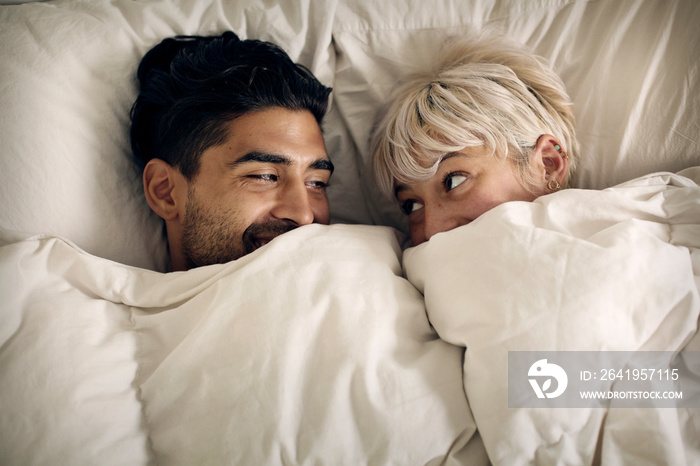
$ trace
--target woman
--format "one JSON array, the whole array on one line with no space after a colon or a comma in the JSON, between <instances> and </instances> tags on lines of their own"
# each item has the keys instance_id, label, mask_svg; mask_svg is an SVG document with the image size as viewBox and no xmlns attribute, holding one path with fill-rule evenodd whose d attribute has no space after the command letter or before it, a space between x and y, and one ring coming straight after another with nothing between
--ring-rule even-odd
<instances>
[{"instance_id":1,"label":"woman","mask_svg":"<svg viewBox=\"0 0 700 466\"><path fill-rule=\"evenodd\" d=\"M532 54L501 39L451 44L431 72L412 76L400 86L380 122L373 143L373 168L382 191L396 198L409 218L411 240L416 246L442 231L452 230L420 246L405 250L401 261L406 277L424 297L427 316L441 339L464 348L463 384L478 430L492 464L596 464L618 456L647 459L655 464L687 463L686 451L697 451L696 437L687 433L684 411L643 408L639 403L622 404L624 381L595 379L608 398L604 403L584 404L584 379L575 377L585 364L592 372L611 363L582 360L622 352L679 354L682 349L697 349L700 342L697 326L700 304L697 259L700 255L700 190L693 180L667 173L651 175L605 190L573 190L536 199L567 186L579 158L570 101L559 78ZM534 201L507 204L466 228L455 228L508 201ZM573 363L562 360L566 356L583 358ZM673 370L660 363L657 370ZM627 409L605 409L624 405Z\"/></svg>"},{"instance_id":2,"label":"woman","mask_svg":"<svg viewBox=\"0 0 700 466\"><path fill-rule=\"evenodd\" d=\"M543 61L524 48L503 38L491 38L450 43L431 71L412 75L396 89L393 98L380 119L373 142L373 170L380 188L386 195L395 197L409 220L411 240L415 246L427 240L433 235L469 223L488 210L507 201L529 201L567 186L578 160L578 143L576 139L570 100L561 80Z\"/></svg>"}]
</instances>

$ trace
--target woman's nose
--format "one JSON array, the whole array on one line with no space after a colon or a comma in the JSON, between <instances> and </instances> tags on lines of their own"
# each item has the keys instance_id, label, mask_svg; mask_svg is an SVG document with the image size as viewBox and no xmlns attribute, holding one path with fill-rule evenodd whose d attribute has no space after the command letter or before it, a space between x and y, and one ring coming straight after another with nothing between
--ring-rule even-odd
<instances>
[{"instance_id":1,"label":"woman's nose","mask_svg":"<svg viewBox=\"0 0 700 466\"><path fill-rule=\"evenodd\" d=\"M428 240L436 234L439 233L451 230L468 222L464 221L460 222L460 217L453 212L450 211L441 205L426 205L424 214L424 241Z\"/></svg>"}]
</instances>

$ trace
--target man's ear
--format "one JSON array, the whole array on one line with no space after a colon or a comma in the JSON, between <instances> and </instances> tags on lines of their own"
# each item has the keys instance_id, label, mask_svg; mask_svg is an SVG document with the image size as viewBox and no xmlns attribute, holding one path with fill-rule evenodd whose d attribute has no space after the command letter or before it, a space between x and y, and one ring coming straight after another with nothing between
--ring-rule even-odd
<instances>
[{"instance_id":1,"label":"man's ear","mask_svg":"<svg viewBox=\"0 0 700 466\"><path fill-rule=\"evenodd\" d=\"M563 187L567 178L568 164L568 158L564 149L554 136L545 134L538 139L535 149L535 153L541 160L544 167L544 174L546 183L553 179Z\"/></svg>"},{"instance_id":2,"label":"man's ear","mask_svg":"<svg viewBox=\"0 0 700 466\"><path fill-rule=\"evenodd\" d=\"M166 221L171 221L177 218L181 208L179 204L180 201L176 187L178 183L184 182L184 178L179 171L166 162L160 159L151 159L146 165L143 172L143 178L144 190L147 202L153 211Z\"/></svg>"}]
</instances>

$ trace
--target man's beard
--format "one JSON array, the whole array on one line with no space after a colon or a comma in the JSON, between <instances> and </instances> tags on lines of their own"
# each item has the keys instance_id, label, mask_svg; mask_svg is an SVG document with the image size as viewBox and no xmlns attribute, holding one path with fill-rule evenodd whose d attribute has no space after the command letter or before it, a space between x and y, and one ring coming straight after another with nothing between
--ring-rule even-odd
<instances>
[{"instance_id":1,"label":"man's beard","mask_svg":"<svg viewBox=\"0 0 700 466\"><path fill-rule=\"evenodd\" d=\"M235 214L225 210L210 210L203 207L196 198L194 192L190 187L188 195L185 218L183 224L182 248L188 269L201 266L229 262L252 252L273 238L298 227L295 222L287 220L271 220L264 222L251 224L241 233L242 227Z\"/></svg>"}]
</instances>

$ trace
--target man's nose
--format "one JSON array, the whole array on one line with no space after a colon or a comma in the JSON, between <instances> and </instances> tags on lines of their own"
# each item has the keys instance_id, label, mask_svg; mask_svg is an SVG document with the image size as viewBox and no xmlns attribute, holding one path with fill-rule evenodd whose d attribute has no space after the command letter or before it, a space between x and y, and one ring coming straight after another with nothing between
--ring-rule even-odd
<instances>
[{"instance_id":1,"label":"man's nose","mask_svg":"<svg viewBox=\"0 0 700 466\"><path fill-rule=\"evenodd\" d=\"M278 193L275 205L271 213L276 218L284 220L290 220L299 225L304 225L313 223L314 219L314 214L307 186L303 180L289 180Z\"/></svg>"}]
</instances>

